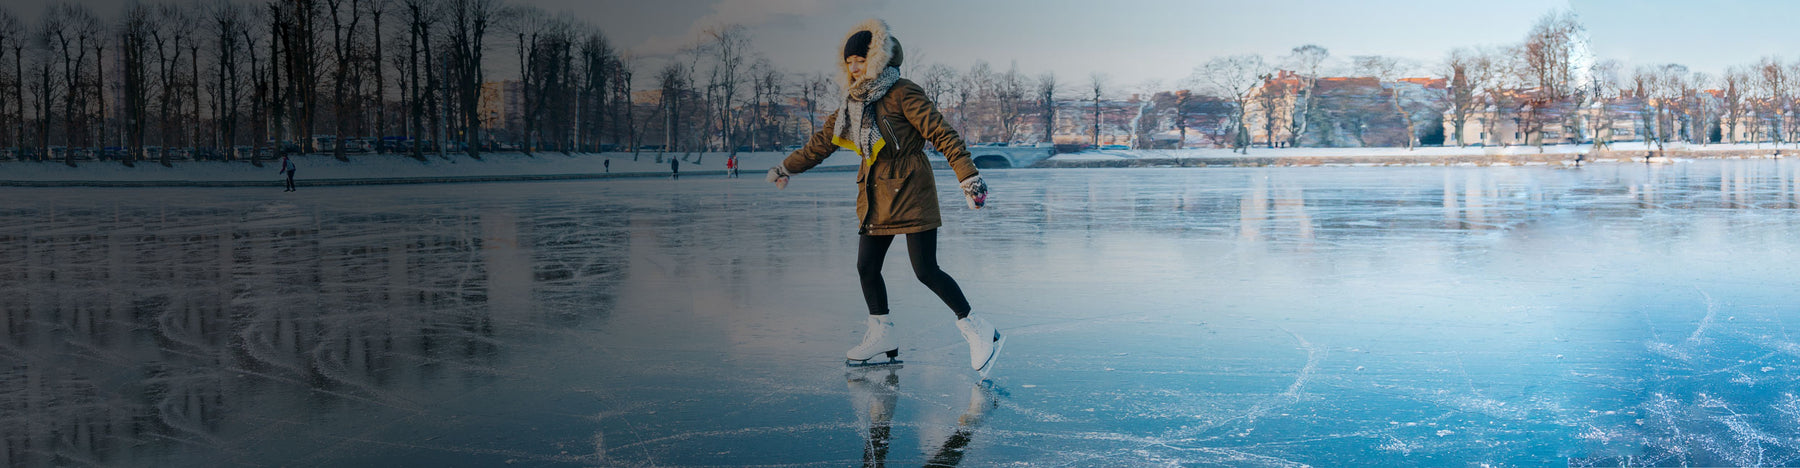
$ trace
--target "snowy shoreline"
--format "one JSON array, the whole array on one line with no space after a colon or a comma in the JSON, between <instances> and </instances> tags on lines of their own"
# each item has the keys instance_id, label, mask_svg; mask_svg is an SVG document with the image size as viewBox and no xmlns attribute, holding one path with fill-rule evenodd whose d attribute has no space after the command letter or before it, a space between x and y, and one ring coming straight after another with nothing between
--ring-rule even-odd
<instances>
[{"instance_id":1,"label":"snowy shoreline","mask_svg":"<svg viewBox=\"0 0 1800 468\"><path fill-rule=\"evenodd\" d=\"M569 154L542 152L530 156L522 153L489 153L477 161L456 153L444 159L431 154L423 161L396 154L353 154L346 163L328 155L313 154L293 157L297 171L296 186L450 183L650 177L669 177L671 169L667 158L678 158L681 175L724 175L727 157L726 153L663 153L664 161L657 162L658 152L632 153ZM0 186L95 186L120 187L169 186L218 187L281 186L283 181L278 161L263 161L261 168L248 162L176 161L169 168L155 162L144 162L129 168L117 162L81 161L73 168L59 162L0 161ZM739 153L741 175L760 177L762 172L786 156L783 152ZM854 170L857 159L839 155L830 158L814 171Z\"/></svg>"},{"instance_id":2,"label":"snowy shoreline","mask_svg":"<svg viewBox=\"0 0 1800 468\"><path fill-rule=\"evenodd\" d=\"M1056 155L1033 166L1039 168L1309 166L1478 166L1573 165L1579 156L1585 162L1643 162L1650 151L1641 143L1629 141L1595 153L1590 145L1530 146L1493 147L1353 148L1251 148L1248 155L1220 149L1090 151ZM657 162L658 153L616 153L569 154L542 152L532 155L517 153L490 153L477 161L458 154L443 158L431 155L423 162L401 154L360 154L341 162L328 155L305 155L292 158L298 168L297 186L417 184L658 177L670 176L669 161ZM261 168L247 162L178 161L168 168L151 161L130 168L116 162L83 161L73 168L59 162L0 161L0 186L29 187L70 186L117 187L177 186L204 187L281 186L277 161L265 161ZM1671 159L1738 158L1772 158L1800 150L1753 144L1674 145L1664 148ZM724 176L726 153L662 153L664 158L677 158L683 176ZM780 152L739 153L740 171L754 177L787 156ZM857 168L858 159L842 151L828 159L813 171L849 171ZM941 158L933 164L943 166Z\"/></svg>"},{"instance_id":3,"label":"snowy shoreline","mask_svg":"<svg viewBox=\"0 0 1800 468\"><path fill-rule=\"evenodd\" d=\"M1594 151L1592 145L1548 145L1540 149L1535 146L1479 147L1361 148L1250 148L1247 154L1240 154L1228 149L1138 150L1095 151L1057 155L1035 166L1050 168L1153 167L1326 166L1472 166L1573 165L1579 162L1643 162L1656 151L1640 142L1616 143L1606 150ZM1768 144L1722 144L1702 145L1668 144L1655 162L1691 159L1742 159L1775 158L1799 152L1795 147L1783 148Z\"/></svg>"}]
</instances>

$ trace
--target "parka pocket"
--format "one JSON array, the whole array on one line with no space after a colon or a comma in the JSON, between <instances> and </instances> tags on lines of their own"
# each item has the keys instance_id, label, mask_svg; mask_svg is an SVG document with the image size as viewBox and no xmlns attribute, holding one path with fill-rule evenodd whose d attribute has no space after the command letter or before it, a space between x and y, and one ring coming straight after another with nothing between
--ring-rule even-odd
<instances>
[{"instance_id":1,"label":"parka pocket","mask_svg":"<svg viewBox=\"0 0 1800 468\"><path fill-rule=\"evenodd\" d=\"M908 182L907 177L903 175L898 177L877 177L875 191L876 199L876 212L880 215L872 222L877 225L884 225L905 224L917 220L919 204L907 186Z\"/></svg>"}]
</instances>

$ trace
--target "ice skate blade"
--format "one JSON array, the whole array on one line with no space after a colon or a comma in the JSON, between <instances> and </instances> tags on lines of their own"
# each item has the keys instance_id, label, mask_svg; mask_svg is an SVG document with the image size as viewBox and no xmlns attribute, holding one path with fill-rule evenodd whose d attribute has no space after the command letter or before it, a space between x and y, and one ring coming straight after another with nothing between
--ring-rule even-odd
<instances>
[{"instance_id":1,"label":"ice skate blade","mask_svg":"<svg viewBox=\"0 0 1800 468\"><path fill-rule=\"evenodd\" d=\"M899 366L904 362L896 359L876 360L874 359L862 361L848 360L844 361L847 368L869 368L891 366Z\"/></svg>"},{"instance_id":2,"label":"ice skate blade","mask_svg":"<svg viewBox=\"0 0 1800 468\"><path fill-rule=\"evenodd\" d=\"M981 368L977 371L982 380L987 381L993 369L1000 353L1005 343L1006 337L997 331L995 333L995 339L993 343L993 349L989 356Z\"/></svg>"}]
</instances>

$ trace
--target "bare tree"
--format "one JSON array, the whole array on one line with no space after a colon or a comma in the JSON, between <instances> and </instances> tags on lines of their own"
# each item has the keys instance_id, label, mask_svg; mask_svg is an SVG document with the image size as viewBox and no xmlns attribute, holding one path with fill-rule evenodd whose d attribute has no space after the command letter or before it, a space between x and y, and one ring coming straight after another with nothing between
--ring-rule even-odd
<instances>
[{"instance_id":1,"label":"bare tree","mask_svg":"<svg viewBox=\"0 0 1800 468\"><path fill-rule=\"evenodd\" d=\"M60 59L62 75L67 84L67 90L63 95L63 111L62 120L65 164L73 167L78 145L87 144L86 133L87 101L90 97L82 86L89 75L86 70L87 56L91 42L99 40L100 30L98 20L85 6L66 4L56 4L46 14L47 32Z\"/></svg>"},{"instance_id":2,"label":"bare tree","mask_svg":"<svg viewBox=\"0 0 1800 468\"><path fill-rule=\"evenodd\" d=\"M1402 95L1406 85L1399 80L1411 67L1400 59L1381 56L1358 56L1353 58L1356 74L1375 77L1389 92L1391 107L1404 126L1406 133L1404 146L1410 151L1417 145L1418 136L1411 114L1407 112L1402 104Z\"/></svg>"},{"instance_id":3,"label":"bare tree","mask_svg":"<svg viewBox=\"0 0 1800 468\"><path fill-rule=\"evenodd\" d=\"M682 119L682 102L688 86L684 72L680 64L670 63L661 70L657 76L660 93L659 111L664 119L664 137L663 152L673 151L675 143L679 140L680 123ZM661 151L656 162L661 163Z\"/></svg>"},{"instance_id":4,"label":"bare tree","mask_svg":"<svg viewBox=\"0 0 1800 468\"><path fill-rule=\"evenodd\" d=\"M1487 101L1484 105L1491 111L1482 113L1482 125L1497 143L1507 146L1518 143L1519 135L1509 136L1504 132L1498 131L1505 122L1512 122L1515 133L1520 133L1526 126L1521 117L1524 113L1525 106L1531 105L1531 100L1518 91L1525 86L1519 70L1521 67L1516 47L1478 49L1478 53L1484 54L1491 59L1485 62L1489 79L1484 87L1478 87Z\"/></svg>"},{"instance_id":5,"label":"bare tree","mask_svg":"<svg viewBox=\"0 0 1800 468\"><path fill-rule=\"evenodd\" d=\"M402 0L408 35L408 46L406 74L410 96L406 98L409 114L407 134L411 142L411 153L415 159L424 160L425 137L431 129L441 129L437 111L440 80L432 59L437 56L432 51L432 44L435 37L433 30L440 20L441 2L437 0ZM440 149L445 142L441 134L432 140Z\"/></svg>"},{"instance_id":6,"label":"bare tree","mask_svg":"<svg viewBox=\"0 0 1800 468\"><path fill-rule=\"evenodd\" d=\"M991 66L984 60L977 60L967 73L963 74L957 88L960 101L958 108L960 116L975 115L975 119L963 119L965 131L964 136L972 141L987 142L995 141L993 135L995 126L988 119L995 115L993 107L997 80Z\"/></svg>"},{"instance_id":7,"label":"bare tree","mask_svg":"<svg viewBox=\"0 0 1800 468\"><path fill-rule=\"evenodd\" d=\"M1104 98L1105 89L1109 86L1109 78L1103 73L1095 72L1090 74L1089 85L1092 95L1092 111L1093 115L1092 120L1093 141L1092 145L1099 148L1102 115L1101 110L1101 102Z\"/></svg>"},{"instance_id":8,"label":"bare tree","mask_svg":"<svg viewBox=\"0 0 1800 468\"><path fill-rule=\"evenodd\" d=\"M387 118L387 87L385 69L383 65L383 38L387 35L382 26L382 18L393 6L393 0L372 0L367 3L372 22L371 32L374 49L368 59L375 75L373 103L376 109L375 131L372 133L376 143L374 150L379 153L386 153L385 140L389 133Z\"/></svg>"},{"instance_id":9,"label":"bare tree","mask_svg":"<svg viewBox=\"0 0 1800 468\"><path fill-rule=\"evenodd\" d=\"M1160 81L1152 79L1143 81L1135 87L1133 97L1137 102L1137 109L1129 123L1130 142L1133 149L1151 149L1154 144L1154 131L1158 125L1156 93L1164 88Z\"/></svg>"},{"instance_id":10,"label":"bare tree","mask_svg":"<svg viewBox=\"0 0 1800 468\"><path fill-rule=\"evenodd\" d=\"M1281 121L1284 112L1293 112L1292 106L1287 105L1290 95L1297 95L1296 90L1298 83L1290 84L1280 79L1274 74L1265 74L1260 77L1262 82L1261 86L1257 89L1253 100L1257 105L1262 115L1266 146L1272 149L1276 147L1277 129L1293 128Z\"/></svg>"},{"instance_id":11,"label":"bare tree","mask_svg":"<svg viewBox=\"0 0 1800 468\"><path fill-rule=\"evenodd\" d=\"M497 0L449 0L447 5L449 25L450 62L447 66L451 71L459 101L458 112L466 152L471 158L480 159L481 125L479 118L479 100L481 88L484 81L483 58L486 31L491 25L498 8Z\"/></svg>"},{"instance_id":12,"label":"bare tree","mask_svg":"<svg viewBox=\"0 0 1800 468\"><path fill-rule=\"evenodd\" d=\"M1449 114L1455 144L1460 147L1468 145L1463 136L1470 117L1485 108L1485 104L1480 98L1482 92L1494 78L1496 70L1492 54L1487 51L1479 49L1458 48L1452 50L1441 66L1439 75L1449 81L1449 92L1447 93Z\"/></svg>"},{"instance_id":13,"label":"bare tree","mask_svg":"<svg viewBox=\"0 0 1800 468\"><path fill-rule=\"evenodd\" d=\"M14 65L14 74L10 84L12 85L12 110L9 115L7 106L0 104L0 115L10 120L12 133L10 140L14 149L13 158L23 159L25 144L25 126L23 65L24 59L23 52L27 31L20 19L9 10L0 6L0 58L4 58L6 52L10 49L12 53L11 57ZM5 87L0 87L0 95L7 95Z\"/></svg>"},{"instance_id":14,"label":"bare tree","mask_svg":"<svg viewBox=\"0 0 1800 468\"><path fill-rule=\"evenodd\" d=\"M587 128L581 132L588 140L588 151L599 151L598 146L605 129L604 122L611 118L616 104L611 87L617 73L614 68L618 66L617 53L605 36L599 30L589 30L582 39L579 52L582 63L581 85L585 96L583 104L586 111L581 119L582 124Z\"/></svg>"},{"instance_id":15,"label":"bare tree","mask_svg":"<svg viewBox=\"0 0 1800 468\"><path fill-rule=\"evenodd\" d=\"M551 29L560 27L546 12L531 6L504 9L502 26L516 36L515 44L520 73L520 86L523 103L521 129L522 151L529 155L538 151L538 125L546 103L544 82L553 79L555 61L548 57L556 46L558 32Z\"/></svg>"},{"instance_id":16,"label":"bare tree","mask_svg":"<svg viewBox=\"0 0 1800 468\"><path fill-rule=\"evenodd\" d=\"M957 71L953 68L940 63L934 63L925 69L919 83L933 103L944 103L946 98L954 93L956 85L959 79Z\"/></svg>"},{"instance_id":17,"label":"bare tree","mask_svg":"<svg viewBox=\"0 0 1800 468\"><path fill-rule=\"evenodd\" d=\"M620 121L621 125L615 125L615 140L621 140L631 147L634 161L638 159L641 146L642 127L634 122L634 100L631 94L634 74L635 60L631 54L621 53L615 61L613 70L615 71L614 88L622 115ZM651 123L647 119L642 125L646 126ZM623 127L623 136L618 130Z\"/></svg>"},{"instance_id":18,"label":"bare tree","mask_svg":"<svg viewBox=\"0 0 1800 468\"><path fill-rule=\"evenodd\" d=\"M59 83L51 78L54 68L53 31L62 27L58 22L56 15L43 15L28 38L29 45L34 51L32 93L35 99L34 107L37 112L37 144L38 148L36 160L43 161L50 157L50 124L52 116L53 97L59 88Z\"/></svg>"},{"instance_id":19,"label":"bare tree","mask_svg":"<svg viewBox=\"0 0 1800 468\"><path fill-rule=\"evenodd\" d=\"M1245 115L1248 104L1265 77L1270 74L1270 68L1263 60L1261 56L1253 54L1214 58L1196 70L1196 80L1204 85L1207 91L1217 96L1227 99L1233 107L1230 125L1237 136L1233 138L1233 147L1246 154L1251 143Z\"/></svg>"},{"instance_id":20,"label":"bare tree","mask_svg":"<svg viewBox=\"0 0 1800 468\"><path fill-rule=\"evenodd\" d=\"M260 25L268 24L261 16L264 10L249 8L245 10L245 25L239 30L242 36L245 54L249 62L248 70L250 93L250 116L249 121L253 124L251 128L250 163L256 167L261 167L261 154L258 148L269 137L268 101L273 82L270 71L272 63L265 62L259 55L261 44L257 38L263 38L272 44L273 40L268 30L261 29Z\"/></svg>"},{"instance_id":21,"label":"bare tree","mask_svg":"<svg viewBox=\"0 0 1800 468\"><path fill-rule=\"evenodd\" d=\"M1289 112L1289 147L1296 147L1300 146L1300 139L1307 133L1313 105L1313 94L1316 88L1320 67L1330 54L1326 48L1315 44L1308 44L1293 48L1287 60L1290 66L1294 67L1299 77L1297 95Z\"/></svg>"},{"instance_id":22,"label":"bare tree","mask_svg":"<svg viewBox=\"0 0 1800 468\"><path fill-rule=\"evenodd\" d=\"M1778 147L1783 143L1788 126L1788 91L1792 81L1787 68L1778 57L1764 57L1755 67L1757 73L1755 85L1759 90L1760 97L1766 100L1757 113L1768 121L1774 145Z\"/></svg>"},{"instance_id":23,"label":"bare tree","mask_svg":"<svg viewBox=\"0 0 1800 468\"><path fill-rule=\"evenodd\" d=\"M1610 102L1620 98L1621 90L1621 71L1623 66L1619 61L1605 60L1594 64L1590 73L1591 84L1589 92L1594 102L1595 111L1593 115L1591 135L1594 151L1609 148L1614 137L1613 132L1616 120Z\"/></svg>"},{"instance_id":24,"label":"bare tree","mask_svg":"<svg viewBox=\"0 0 1800 468\"><path fill-rule=\"evenodd\" d=\"M1052 72L1045 72L1038 77L1035 95L1040 115L1043 134L1041 142L1054 144L1054 136L1056 111L1055 96L1057 89L1057 84L1055 76Z\"/></svg>"},{"instance_id":25,"label":"bare tree","mask_svg":"<svg viewBox=\"0 0 1800 468\"><path fill-rule=\"evenodd\" d=\"M1713 101L1707 97L1706 90L1711 88L1715 84L1712 76L1703 72L1693 72L1685 82L1685 86L1682 91L1683 101L1683 114L1684 126L1688 135L1688 142L1704 145L1710 143L1710 130L1715 113L1712 109Z\"/></svg>"},{"instance_id":26,"label":"bare tree","mask_svg":"<svg viewBox=\"0 0 1800 468\"><path fill-rule=\"evenodd\" d=\"M817 131L818 126L822 124L821 113L831 110L823 105L836 98L835 82L828 76L822 73L816 73L806 78L801 90L801 101L806 109L809 126L809 133ZM926 85L927 94L933 92L933 87ZM933 69L940 66L934 64ZM928 70L927 75L931 74Z\"/></svg>"},{"instance_id":27,"label":"bare tree","mask_svg":"<svg viewBox=\"0 0 1800 468\"><path fill-rule=\"evenodd\" d=\"M1641 67L1638 72L1637 80L1648 100L1646 107L1652 109L1651 129L1653 128L1657 154L1663 154L1666 142L1671 141L1675 134L1675 107L1679 105L1684 93L1688 88L1688 68L1677 64L1669 64L1655 67Z\"/></svg>"},{"instance_id":28,"label":"bare tree","mask_svg":"<svg viewBox=\"0 0 1800 468\"><path fill-rule=\"evenodd\" d=\"M1007 71L998 75L994 89L995 111L999 132L998 141L1009 143L1015 139L1017 131L1021 126L1029 91L1024 76L1017 69L1016 62Z\"/></svg>"},{"instance_id":29,"label":"bare tree","mask_svg":"<svg viewBox=\"0 0 1800 468\"><path fill-rule=\"evenodd\" d=\"M144 159L145 135L149 113L148 105L149 88L148 75L151 30L154 11L144 4L134 4L127 7L121 22L119 34L122 76L124 128L127 150L122 162L127 165L134 165L135 161Z\"/></svg>"},{"instance_id":30,"label":"bare tree","mask_svg":"<svg viewBox=\"0 0 1800 468\"><path fill-rule=\"evenodd\" d=\"M215 119L218 134L224 148L230 149L237 143L240 117L238 112L241 107L240 57L246 48L244 39L247 35L245 29L248 23L244 18L244 11L240 6L221 0L211 5L210 9L214 51L213 62L216 68L214 78L216 86L214 95ZM235 150L222 153L235 159Z\"/></svg>"},{"instance_id":31,"label":"bare tree","mask_svg":"<svg viewBox=\"0 0 1800 468\"><path fill-rule=\"evenodd\" d=\"M335 60L333 79L334 83L333 102L335 121L333 126L335 131L333 154L335 158L341 161L347 161L345 140L347 135L346 130L350 120L349 108L352 104L346 101L347 84L351 78L353 54L352 47L358 40L358 25L361 20L361 0L325 0L332 24L333 51Z\"/></svg>"},{"instance_id":32,"label":"bare tree","mask_svg":"<svg viewBox=\"0 0 1800 468\"><path fill-rule=\"evenodd\" d=\"M1537 146L1542 150L1543 142L1542 131L1548 119L1560 121L1566 135L1576 135L1580 127L1574 112L1561 112L1566 106L1580 107L1582 94L1578 92L1576 75L1581 71L1576 62L1586 50L1583 34L1585 29L1571 11L1552 11L1542 16L1528 33L1522 45L1517 49L1520 54L1521 72L1535 92L1528 123L1531 131L1539 133Z\"/></svg>"},{"instance_id":33,"label":"bare tree","mask_svg":"<svg viewBox=\"0 0 1800 468\"><path fill-rule=\"evenodd\" d=\"M711 49L716 59L712 73L713 83L708 90L716 90L719 124L728 155L735 156L738 147L737 140L735 112L738 93L743 84L747 57L750 52L750 40L747 29L740 25L728 25L708 29L705 33L710 40ZM704 156L703 152L694 162L699 163ZM883 67L887 64L869 64L875 67Z\"/></svg>"},{"instance_id":34,"label":"bare tree","mask_svg":"<svg viewBox=\"0 0 1800 468\"><path fill-rule=\"evenodd\" d=\"M1178 132L1178 139L1174 149L1184 149L1188 136L1189 122L1192 109L1195 102L1195 94L1192 90L1196 84L1193 77L1181 79L1178 83L1178 88L1173 93L1175 117L1174 124Z\"/></svg>"}]
</instances>

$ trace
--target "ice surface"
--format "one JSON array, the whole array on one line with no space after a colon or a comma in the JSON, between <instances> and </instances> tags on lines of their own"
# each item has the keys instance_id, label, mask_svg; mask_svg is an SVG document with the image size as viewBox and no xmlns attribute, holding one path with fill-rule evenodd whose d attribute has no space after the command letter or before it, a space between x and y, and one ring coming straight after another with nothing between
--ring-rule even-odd
<instances>
[{"instance_id":1,"label":"ice surface","mask_svg":"<svg viewBox=\"0 0 1800 468\"><path fill-rule=\"evenodd\" d=\"M1800 162L1738 159L1648 166L1420 168L1075 169L987 171L993 195L986 210L967 211L946 182L941 264L1010 340L991 388L977 383L948 309L912 278L902 247L890 252L888 276L904 368L846 372L841 353L860 339L863 307L855 275L854 186L848 173L804 174L781 192L753 177L320 188L285 194L275 189L0 189L0 457L13 466L499 466L847 466L879 458L896 467L959 462L966 466L1638 466L1800 464L1800 339L1785 332L1797 306Z\"/></svg>"}]
</instances>

